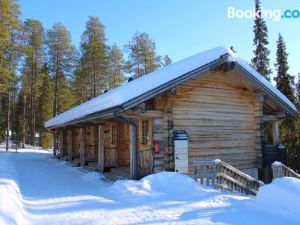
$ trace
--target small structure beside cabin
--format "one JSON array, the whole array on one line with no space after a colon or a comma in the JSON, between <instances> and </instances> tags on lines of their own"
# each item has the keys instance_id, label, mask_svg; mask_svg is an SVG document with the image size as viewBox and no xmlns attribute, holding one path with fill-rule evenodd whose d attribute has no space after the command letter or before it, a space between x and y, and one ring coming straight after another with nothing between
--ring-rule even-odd
<instances>
[{"instance_id":1,"label":"small structure beside cabin","mask_svg":"<svg viewBox=\"0 0 300 225\"><path fill-rule=\"evenodd\" d=\"M279 91L233 52L223 47L219 47L204 52L172 64L120 86L69 110L46 122L45 127L57 133L57 142L54 152L61 158L77 162L84 166L92 167L102 172L114 171L133 179L164 170L176 171L191 174L193 169L193 161L220 159L256 178L259 170L264 171L271 166L270 161L278 160L281 150L278 129L281 118L295 117L297 113L295 106ZM273 136L271 145L266 145L264 131L266 122L271 123Z\"/></svg>"}]
</instances>

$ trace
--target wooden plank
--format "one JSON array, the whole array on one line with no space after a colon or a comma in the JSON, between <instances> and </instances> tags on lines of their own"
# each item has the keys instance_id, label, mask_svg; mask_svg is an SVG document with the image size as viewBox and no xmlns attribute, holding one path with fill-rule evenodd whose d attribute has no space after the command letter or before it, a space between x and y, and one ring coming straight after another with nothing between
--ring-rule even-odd
<instances>
[{"instance_id":1,"label":"wooden plank","mask_svg":"<svg viewBox=\"0 0 300 225\"><path fill-rule=\"evenodd\" d=\"M61 130L60 133L60 158L63 159L64 155L64 130Z\"/></svg>"},{"instance_id":2,"label":"wooden plank","mask_svg":"<svg viewBox=\"0 0 300 225\"><path fill-rule=\"evenodd\" d=\"M104 172L104 127L101 123L98 127L98 158L97 167L100 172Z\"/></svg>"},{"instance_id":3,"label":"wooden plank","mask_svg":"<svg viewBox=\"0 0 300 225\"><path fill-rule=\"evenodd\" d=\"M117 155L116 148L105 148L104 151L104 166L105 168L109 168L116 167Z\"/></svg>"},{"instance_id":4,"label":"wooden plank","mask_svg":"<svg viewBox=\"0 0 300 225\"><path fill-rule=\"evenodd\" d=\"M130 110L123 114L124 117L127 118L145 117L148 118L158 118L162 117L162 111L158 110L147 110L143 113L138 110Z\"/></svg>"},{"instance_id":5,"label":"wooden plank","mask_svg":"<svg viewBox=\"0 0 300 225\"><path fill-rule=\"evenodd\" d=\"M130 159L129 140L129 126L128 124L120 123L120 121L117 125L117 147L116 145L117 151L117 166L122 167L129 167L130 163Z\"/></svg>"},{"instance_id":6,"label":"wooden plank","mask_svg":"<svg viewBox=\"0 0 300 225\"><path fill-rule=\"evenodd\" d=\"M68 130L68 160L71 161L73 160L72 147L72 130L70 130L72 129Z\"/></svg>"},{"instance_id":7,"label":"wooden plank","mask_svg":"<svg viewBox=\"0 0 300 225\"><path fill-rule=\"evenodd\" d=\"M280 144L279 129L279 122L280 121L277 120L273 121L272 126L273 144L274 145Z\"/></svg>"},{"instance_id":8,"label":"wooden plank","mask_svg":"<svg viewBox=\"0 0 300 225\"><path fill-rule=\"evenodd\" d=\"M86 141L86 130L83 126L82 129L81 127L79 131L80 145L80 165L83 166L85 165L85 155L86 143L85 139Z\"/></svg>"},{"instance_id":9,"label":"wooden plank","mask_svg":"<svg viewBox=\"0 0 300 225\"><path fill-rule=\"evenodd\" d=\"M130 179L136 179L137 177L137 173L138 161L137 163L138 155L138 150L137 152L138 145L137 147L138 143L137 142L138 138L137 131L138 133L137 128L131 125L129 128L129 133L130 139L129 144L130 142Z\"/></svg>"}]
</instances>

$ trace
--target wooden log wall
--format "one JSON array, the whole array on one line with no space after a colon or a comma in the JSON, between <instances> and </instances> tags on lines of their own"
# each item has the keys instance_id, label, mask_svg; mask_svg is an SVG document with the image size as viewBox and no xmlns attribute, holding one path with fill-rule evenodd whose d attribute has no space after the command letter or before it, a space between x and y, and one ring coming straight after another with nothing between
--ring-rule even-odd
<instances>
[{"instance_id":1,"label":"wooden log wall","mask_svg":"<svg viewBox=\"0 0 300 225\"><path fill-rule=\"evenodd\" d=\"M79 151L80 147L80 141L79 132L79 128L75 128L74 130L73 128L72 135L73 135L72 138L72 150L73 152L72 151L73 158L79 159L80 155Z\"/></svg>"},{"instance_id":2,"label":"wooden log wall","mask_svg":"<svg viewBox=\"0 0 300 225\"><path fill-rule=\"evenodd\" d=\"M182 130L186 130L190 136L189 145L189 173L192 173L192 164L194 160L209 160L218 158L240 169L253 168L257 166L257 149L256 145L257 139L256 132L259 128L256 126L258 122L255 116L254 110L255 94L244 87L238 74L232 72L224 73L216 73L207 76L191 80L181 85L176 88L176 94L173 98L173 111L174 129Z\"/></svg>"},{"instance_id":3,"label":"wooden log wall","mask_svg":"<svg viewBox=\"0 0 300 225\"><path fill-rule=\"evenodd\" d=\"M86 143L85 152L86 161L89 162L96 162L97 160L97 145L96 140L96 126L93 126L89 125L91 126L86 126L86 134L85 139Z\"/></svg>"},{"instance_id":4,"label":"wooden log wall","mask_svg":"<svg viewBox=\"0 0 300 225\"><path fill-rule=\"evenodd\" d=\"M117 125L117 166L120 167L129 167L130 163L130 159L129 142L129 126L128 124L120 123L120 121Z\"/></svg>"},{"instance_id":5,"label":"wooden log wall","mask_svg":"<svg viewBox=\"0 0 300 225\"><path fill-rule=\"evenodd\" d=\"M105 121L104 130L104 157L105 159L104 164L106 168L112 168L117 166L117 153L116 146L112 146L111 143L111 127L113 124L116 125L116 122L112 120L107 120L109 121Z\"/></svg>"},{"instance_id":6,"label":"wooden log wall","mask_svg":"<svg viewBox=\"0 0 300 225\"><path fill-rule=\"evenodd\" d=\"M64 130L63 135L63 155L64 157L68 155L68 131L66 130Z\"/></svg>"},{"instance_id":7,"label":"wooden log wall","mask_svg":"<svg viewBox=\"0 0 300 225\"><path fill-rule=\"evenodd\" d=\"M262 93L258 93L255 98L254 107L255 124L256 132L255 130L256 140L256 144L255 148L256 152L256 167L258 168L262 168L263 164L262 155L262 141L264 140L263 125L263 106L264 96Z\"/></svg>"},{"instance_id":8,"label":"wooden log wall","mask_svg":"<svg viewBox=\"0 0 300 225\"><path fill-rule=\"evenodd\" d=\"M171 99L173 94L169 92L168 92L156 98L155 103L155 109L161 111L163 116L155 118L153 124L154 140L159 140L160 142L160 152L165 155L164 156L164 169L169 170L173 170L174 168L174 163L173 138L173 118L172 103Z\"/></svg>"}]
</instances>

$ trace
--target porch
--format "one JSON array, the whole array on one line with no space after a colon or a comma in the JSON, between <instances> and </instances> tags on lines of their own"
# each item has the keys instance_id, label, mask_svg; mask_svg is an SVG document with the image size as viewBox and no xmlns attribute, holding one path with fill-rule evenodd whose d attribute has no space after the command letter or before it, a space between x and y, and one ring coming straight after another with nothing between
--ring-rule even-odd
<instances>
[{"instance_id":1,"label":"porch","mask_svg":"<svg viewBox=\"0 0 300 225\"><path fill-rule=\"evenodd\" d=\"M138 136L138 130L142 129L141 124L137 121L132 121L133 124L137 124L135 129L131 124L127 124L121 121L110 119L67 127L58 131L58 145L59 158L70 162L75 166L80 166L99 171L110 177L123 177L129 179L135 179L152 173L153 156L152 155L152 144L149 137ZM148 136L150 134L150 124L147 124L146 132ZM148 140L145 146L143 138ZM140 134L144 134L142 130ZM135 145L139 146L136 149Z\"/></svg>"}]
</instances>

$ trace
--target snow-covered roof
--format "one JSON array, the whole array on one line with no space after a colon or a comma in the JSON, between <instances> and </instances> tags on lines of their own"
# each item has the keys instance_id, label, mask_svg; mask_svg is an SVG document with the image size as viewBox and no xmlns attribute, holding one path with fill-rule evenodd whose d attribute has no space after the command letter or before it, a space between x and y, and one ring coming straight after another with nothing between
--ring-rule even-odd
<instances>
[{"instance_id":1,"label":"snow-covered roof","mask_svg":"<svg viewBox=\"0 0 300 225\"><path fill-rule=\"evenodd\" d=\"M45 124L45 128L58 127L89 115L113 108L118 107L150 92L161 86L179 78L210 63L220 59L224 56L228 55L230 60L234 61L240 65L258 82L262 85L272 94L283 103L292 111L298 112L295 107L286 97L261 75L229 49L222 47L217 47L184 59L174 63L155 71L141 77L109 91L86 102L72 108L47 121Z\"/></svg>"}]
</instances>

